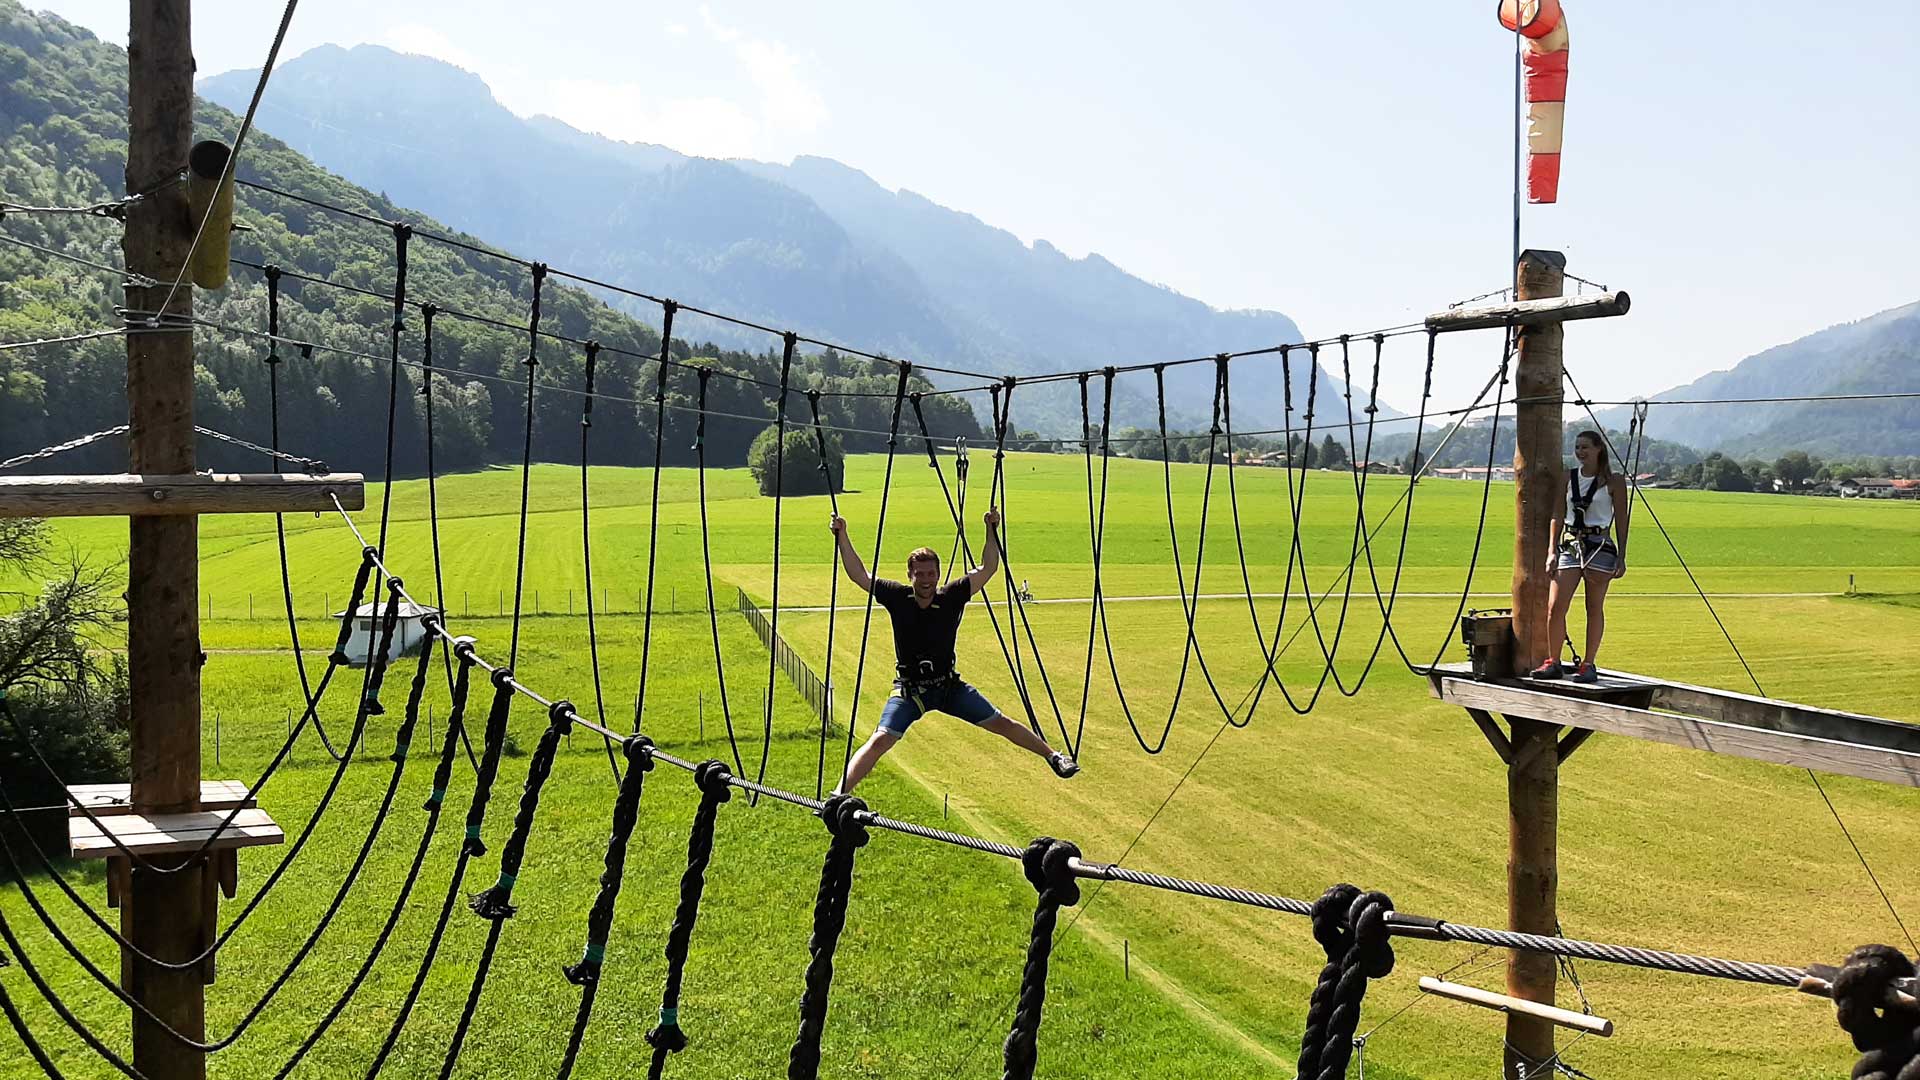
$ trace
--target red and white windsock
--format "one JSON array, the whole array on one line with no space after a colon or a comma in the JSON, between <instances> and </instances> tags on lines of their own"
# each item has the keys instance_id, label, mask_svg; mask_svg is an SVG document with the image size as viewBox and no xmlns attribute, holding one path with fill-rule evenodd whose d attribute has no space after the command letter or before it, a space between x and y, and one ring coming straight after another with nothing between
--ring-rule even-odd
<instances>
[{"instance_id":1,"label":"red and white windsock","mask_svg":"<svg viewBox=\"0 0 1920 1080\"><path fill-rule=\"evenodd\" d=\"M1535 203L1556 203L1564 125L1569 40L1564 15L1559 0L1500 0L1499 20L1510 31L1518 30L1524 39L1525 98L1528 104L1528 202Z\"/></svg>"}]
</instances>

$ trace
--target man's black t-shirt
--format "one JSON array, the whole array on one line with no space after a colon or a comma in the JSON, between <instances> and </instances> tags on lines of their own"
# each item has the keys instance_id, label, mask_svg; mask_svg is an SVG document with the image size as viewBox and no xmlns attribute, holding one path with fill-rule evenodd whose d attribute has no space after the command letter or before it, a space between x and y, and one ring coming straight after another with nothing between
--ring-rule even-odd
<instances>
[{"instance_id":1,"label":"man's black t-shirt","mask_svg":"<svg viewBox=\"0 0 1920 1080\"><path fill-rule=\"evenodd\" d=\"M871 594L889 613L893 626L897 663L902 674L922 678L945 676L954 670L957 631L971 591L968 579L962 576L935 591L932 602L924 609L917 603L911 586L893 580L875 579Z\"/></svg>"}]
</instances>

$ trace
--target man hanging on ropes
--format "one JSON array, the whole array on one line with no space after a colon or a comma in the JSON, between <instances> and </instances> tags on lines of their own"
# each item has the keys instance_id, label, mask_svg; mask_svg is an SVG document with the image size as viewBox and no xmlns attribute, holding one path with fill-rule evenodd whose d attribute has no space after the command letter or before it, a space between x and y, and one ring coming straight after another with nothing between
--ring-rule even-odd
<instances>
[{"instance_id":1,"label":"man hanging on ropes","mask_svg":"<svg viewBox=\"0 0 1920 1080\"><path fill-rule=\"evenodd\" d=\"M999 568L998 509L986 513L987 538L981 566L941 587L939 555L925 546L913 551L906 562L910 584L870 577L846 532L846 521L836 514L831 520L841 563L849 579L886 609L891 617L897 659L895 688L884 709L877 729L850 761L839 792L850 793L925 712L938 711L957 716L1045 759L1058 777L1069 778L1080 768L1066 753L1054 751L1039 734L1000 713L980 692L965 682L955 670L955 641L966 602L986 585Z\"/></svg>"}]
</instances>

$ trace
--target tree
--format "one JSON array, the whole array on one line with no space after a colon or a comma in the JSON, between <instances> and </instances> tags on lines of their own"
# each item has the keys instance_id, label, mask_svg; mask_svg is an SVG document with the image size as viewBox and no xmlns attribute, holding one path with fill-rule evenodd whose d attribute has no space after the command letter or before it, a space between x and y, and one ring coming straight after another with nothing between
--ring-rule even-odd
<instances>
[{"instance_id":1,"label":"tree","mask_svg":"<svg viewBox=\"0 0 1920 1080\"><path fill-rule=\"evenodd\" d=\"M776 493L776 478L779 479L779 494L783 496L827 494L830 475L833 492L844 491L844 452L836 435L827 435L828 476L822 473L818 442L812 430L806 426L788 427L783 441L784 454L776 454L776 427L768 426L753 440L748 453L748 466L757 480L761 495L771 496Z\"/></svg>"},{"instance_id":2,"label":"tree","mask_svg":"<svg viewBox=\"0 0 1920 1080\"><path fill-rule=\"evenodd\" d=\"M0 688L16 724L0 725L0 782L16 805L60 804L65 796L58 783L117 781L127 778L127 683L122 656L100 650L97 639L112 626L114 588L108 573L74 564L48 580L35 595L16 594L0 597L12 611L0 619ZM0 577L29 577L52 568L44 556L48 536L42 522L23 519L0 520ZM64 813L43 825L55 843L65 836ZM44 757L60 780L50 777L40 758Z\"/></svg>"},{"instance_id":3,"label":"tree","mask_svg":"<svg viewBox=\"0 0 1920 1080\"><path fill-rule=\"evenodd\" d=\"M1814 476L1820 465L1803 450L1794 450L1777 459L1773 467L1774 476L1796 490Z\"/></svg>"},{"instance_id":4,"label":"tree","mask_svg":"<svg viewBox=\"0 0 1920 1080\"><path fill-rule=\"evenodd\" d=\"M1330 469L1345 468L1348 464L1348 456L1344 446L1331 435L1327 435L1321 444L1315 456L1314 464L1319 468Z\"/></svg>"},{"instance_id":5,"label":"tree","mask_svg":"<svg viewBox=\"0 0 1920 1080\"><path fill-rule=\"evenodd\" d=\"M1701 463L1702 474L1701 485L1710 490L1746 492L1753 490L1752 480L1738 462L1715 451Z\"/></svg>"}]
</instances>

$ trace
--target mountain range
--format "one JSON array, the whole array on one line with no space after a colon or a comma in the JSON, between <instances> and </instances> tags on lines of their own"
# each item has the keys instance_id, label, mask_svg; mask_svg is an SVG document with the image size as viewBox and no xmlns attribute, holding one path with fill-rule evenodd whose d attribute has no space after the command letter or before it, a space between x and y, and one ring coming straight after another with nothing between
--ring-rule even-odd
<instances>
[{"instance_id":1,"label":"mountain range","mask_svg":"<svg viewBox=\"0 0 1920 1080\"><path fill-rule=\"evenodd\" d=\"M1656 400L1691 401L1763 398L1911 393L1920 389L1920 303L1913 303L1821 331L1748 357L1735 366L1650 396ZM1767 403L1753 402L1659 406L1651 411L1648 423L1654 436L1737 457L1766 457L1796 449L1827 457L1920 455L1920 399L1885 398ZM1631 413L1623 407L1598 414L1609 427L1625 428Z\"/></svg>"},{"instance_id":2,"label":"mountain range","mask_svg":"<svg viewBox=\"0 0 1920 1080\"><path fill-rule=\"evenodd\" d=\"M278 66L257 120L263 129L339 175L520 255L638 290L867 350L948 367L1020 375L1186 358L1300 340L1294 321L1275 311L1224 311L1132 275L1097 254L1073 259L1043 240L1032 243L909 191L890 191L856 169L822 157L802 157L786 165L692 157L658 145L621 142L581 131L550 117L521 118L499 104L481 78L441 61L369 45L342 48L328 44ZM1016 427L1077 434L1077 388L1062 384L1024 391L1014 409ZM1169 423L1187 429L1208 423L1213 380L1209 364L1166 370ZM1283 403L1276 361L1236 365L1235 405L1244 415L1277 414ZM1152 376L1123 377L1116 392L1116 424L1155 423ZM202 97L237 111L245 108L258 73L237 70L201 80ZM698 319L700 335L750 349L770 348L768 336ZM605 292L604 298L651 321L659 309L631 297ZM1304 384L1311 360L1296 356L1293 375ZM1323 390L1341 385L1322 369Z\"/></svg>"}]
</instances>

